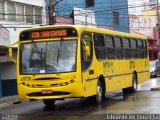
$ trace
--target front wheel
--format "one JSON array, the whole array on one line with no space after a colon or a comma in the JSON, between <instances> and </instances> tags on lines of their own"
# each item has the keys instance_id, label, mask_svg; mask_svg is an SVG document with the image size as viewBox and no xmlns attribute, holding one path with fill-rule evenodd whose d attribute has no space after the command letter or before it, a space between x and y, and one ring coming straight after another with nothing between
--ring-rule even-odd
<instances>
[{"instance_id":1,"label":"front wheel","mask_svg":"<svg viewBox=\"0 0 160 120\"><path fill-rule=\"evenodd\" d=\"M89 97L93 102L95 104L101 104L102 100L103 93L102 89L102 85L100 81L99 80L97 84L96 95Z\"/></svg>"},{"instance_id":2,"label":"front wheel","mask_svg":"<svg viewBox=\"0 0 160 120\"><path fill-rule=\"evenodd\" d=\"M55 105L55 99L43 99L43 103L44 103L46 107L50 107Z\"/></svg>"},{"instance_id":3,"label":"front wheel","mask_svg":"<svg viewBox=\"0 0 160 120\"><path fill-rule=\"evenodd\" d=\"M98 104L100 104L102 101L102 96L103 92L102 89L102 85L100 81L99 80L97 84L97 88L96 101L94 101Z\"/></svg>"}]
</instances>

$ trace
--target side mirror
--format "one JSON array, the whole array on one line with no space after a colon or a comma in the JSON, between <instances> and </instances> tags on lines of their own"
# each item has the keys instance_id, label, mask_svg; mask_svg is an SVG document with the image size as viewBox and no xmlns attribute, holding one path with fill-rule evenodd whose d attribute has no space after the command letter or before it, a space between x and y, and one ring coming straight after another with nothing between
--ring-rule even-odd
<instances>
[{"instance_id":1,"label":"side mirror","mask_svg":"<svg viewBox=\"0 0 160 120\"><path fill-rule=\"evenodd\" d=\"M9 58L12 58L13 56L12 52L13 54L13 52L11 47L9 47Z\"/></svg>"},{"instance_id":2,"label":"side mirror","mask_svg":"<svg viewBox=\"0 0 160 120\"><path fill-rule=\"evenodd\" d=\"M16 42L10 45L9 48L9 57L12 62L16 63L16 61L13 57L13 53L12 46L13 46L19 42L17 40Z\"/></svg>"},{"instance_id":3,"label":"side mirror","mask_svg":"<svg viewBox=\"0 0 160 120\"><path fill-rule=\"evenodd\" d=\"M85 46L84 48L87 59L90 55L90 47L89 46Z\"/></svg>"},{"instance_id":4,"label":"side mirror","mask_svg":"<svg viewBox=\"0 0 160 120\"><path fill-rule=\"evenodd\" d=\"M86 41L83 41L84 49L85 55L87 59L90 55L90 47L91 46L87 45Z\"/></svg>"}]
</instances>

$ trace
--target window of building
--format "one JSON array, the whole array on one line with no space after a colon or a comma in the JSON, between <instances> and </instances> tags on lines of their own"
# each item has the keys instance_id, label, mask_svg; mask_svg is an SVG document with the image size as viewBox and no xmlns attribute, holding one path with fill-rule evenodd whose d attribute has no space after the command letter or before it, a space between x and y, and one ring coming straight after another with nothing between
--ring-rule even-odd
<instances>
[{"instance_id":1,"label":"window of building","mask_svg":"<svg viewBox=\"0 0 160 120\"><path fill-rule=\"evenodd\" d=\"M15 21L16 19L16 14L15 3L11 2L7 2L7 16L8 20Z\"/></svg>"},{"instance_id":2,"label":"window of building","mask_svg":"<svg viewBox=\"0 0 160 120\"><path fill-rule=\"evenodd\" d=\"M4 19L4 2L2 1L0 1L0 19Z\"/></svg>"},{"instance_id":3,"label":"window of building","mask_svg":"<svg viewBox=\"0 0 160 120\"><path fill-rule=\"evenodd\" d=\"M94 7L95 5L95 1L93 0L86 0L86 7Z\"/></svg>"},{"instance_id":4,"label":"window of building","mask_svg":"<svg viewBox=\"0 0 160 120\"><path fill-rule=\"evenodd\" d=\"M114 10L113 15L113 23L115 24L119 24L119 12L115 12Z\"/></svg>"},{"instance_id":5,"label":"window of building","mask_svg":"<svg viewBox=\"0 0 160 120\"><path fill-rule=\"evenodd\" d=\"M149 5L153 6L157 4L157 0L149 0Z\"/></svg>"},{"instance_id":6,"label":"window of building","mask_svg":"<svg viewBox=\"0 0 160 120\"><path fill-rule=\"evenodd\" d=\"M26 23L33 23L33 6L27 6L25 7L26 17Z\"/></svg>"},{"instance_id":7,"label":"window of building","mask_svg":"<svg viewBox=\"0 0 160 120\"><path fill-rule=\"evenodd\" d=\"M42 14L43 8L38 6L30 5L17 2L13 2L7 1L5 6L4 4L4 0L0 0L0 19L5 19L5 13L4 13L6 9L6 19L10 21L14 21L23 22L29 23L42 24Z\"/></svg>"},{"instance_id":8,"label":"window of building","mask_svg":"<svg viewBox=\"0 0 160 120\"><path fill-rule=\"evenodd\" d=\"M42 24L42 8L40 7L35 7L35 23L38 24Z\"/></svg>"},{"instance_id":9,"label":"window of building","mask_svg":"<svg viewBox=\"0 0 160 120\"><path fill-rule=\"evenodd\" d=\"M24 20L24 5L20 4L17 4L17 21L19 21L23 22Z\"/></svg>"}]
</instances>

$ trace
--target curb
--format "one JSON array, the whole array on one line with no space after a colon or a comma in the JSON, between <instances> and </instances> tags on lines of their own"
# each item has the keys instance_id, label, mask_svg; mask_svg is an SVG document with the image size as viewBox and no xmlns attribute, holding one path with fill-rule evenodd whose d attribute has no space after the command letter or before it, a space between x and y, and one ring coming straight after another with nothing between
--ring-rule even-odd
<instances>
[{"instance_id":1,"label":"curb","mask_svg":"<svg viewBox=\"0 0 160 120\"><path fill-rule=\"evenodd\" d=\"M2 97L0 99L0 109L2 107L6 107L13 104L17 104L22 103L22 100L19 99L17 95L12 96Z\"/></svg>"},{"instance_id":2,"label":"curb","mask_svg":"<svg viewBox=\"0 0 160 120\"><path fill-rule=\"evenodd\" d=\"M0 108L6 107L10 105L10 103L0 103Z\"/></svg>"}]
</instances>

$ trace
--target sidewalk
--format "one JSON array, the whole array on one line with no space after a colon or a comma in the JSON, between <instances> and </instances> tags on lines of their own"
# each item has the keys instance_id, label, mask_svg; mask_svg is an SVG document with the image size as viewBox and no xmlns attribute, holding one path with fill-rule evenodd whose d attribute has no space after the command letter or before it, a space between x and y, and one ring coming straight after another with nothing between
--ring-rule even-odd
<instances>
[{"instance_id":1,"label":"sidewalk","mask_svg":"<svg viewBox=\"0 0 160 120\"><path fill-rule=\"evenodd\" d=\"M18 97L18 95L14 95L12 96L0 97L0 107L8 106L8 105L12 104L16 104L21 103L21 102Z\"/></svg>"}]
</instances>

